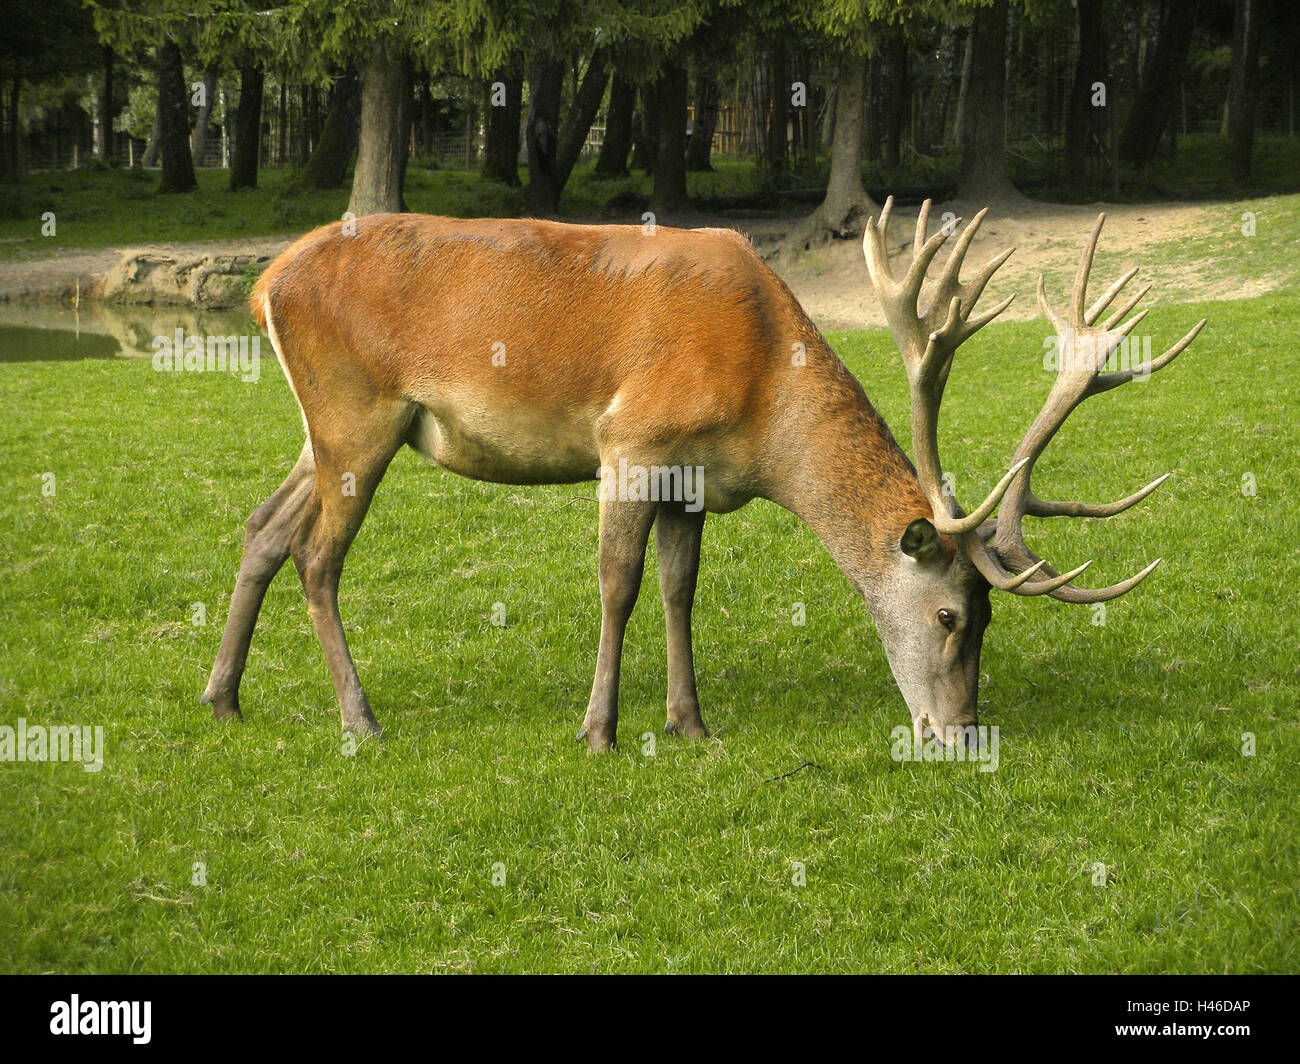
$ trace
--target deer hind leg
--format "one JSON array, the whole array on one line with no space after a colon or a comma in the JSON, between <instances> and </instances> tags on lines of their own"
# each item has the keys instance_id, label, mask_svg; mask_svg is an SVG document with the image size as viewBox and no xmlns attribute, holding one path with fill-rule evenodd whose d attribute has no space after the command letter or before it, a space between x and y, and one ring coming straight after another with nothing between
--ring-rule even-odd
<instances>
[{"instance_id":1,"label":"deer hind leg","mask_svg":"<svg viewBox=\"0 0 1300 1064\"><path fill-rule=\"evenodd\" d=\"M696 686L691 629L691 617L699 567L702 531L706 515L702 509L697 512L687 511L682 503L663 503L654 525L660 589L664 605L667 640L667 676L668 680L666 733L705 738L708 734L701 717Z\"/></svg>"},{"instance_id":2,"label":"deer hind leg","mask_svg":"<svg viewBox=\"0 0 1300 1064\"><path fill-rule=\"evenodd\" d=\"M339 398L330 423L340 428L334 439L312 431L316 458L315 482L302 519L291 541L290 552L304 587L310 617L319 640L338 699L343 729L356 735L381 734L357 674L346 639L338 607L338 590L344 559L364 519L376 489L396 451L402 446L412 414L408 406L396 410L383 405L352 409Z\"/></svg>"},{"instance_id":3,"label":"deer hind leg","mask_svg":"<svg viewBox=\"0 0 1300 1064\"><path fill-rule=\"evenodd\" d=\"M309 441L294 467L277 491L255 510L247 520L242 558L219 650L201 702L212 706L214 718L240 717L238 692L258 614L267 588L290 554L290 543L302 517L311 489L315 465Z\"/></svg>"},{"instance_id":4,"label":"deer hind leg","mask_svg":"<svg viewBox=\"0 0 1300 1064\"><path fill-rule=\"evenodd\" d=\"M599 560L599 582L602 606L600 641L591 695L578 740L586 739L591 753L613 748L616 740L620 663L625 630L638 596L644 568L645 551L658 504L601 499L600 503Z\"/></svg>"}]
</instances>

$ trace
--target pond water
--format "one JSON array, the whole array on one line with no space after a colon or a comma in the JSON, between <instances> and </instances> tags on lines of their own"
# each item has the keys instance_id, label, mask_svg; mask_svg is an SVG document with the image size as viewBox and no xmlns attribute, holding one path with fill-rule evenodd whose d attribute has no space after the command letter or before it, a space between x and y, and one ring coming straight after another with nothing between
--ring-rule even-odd
<instances>
[{"instance_id":1,"label":"pond water","mask_svg":"<svg viewBox=\"0 0 1300 1064\"><path fill-rule=\"evenodd\" d=\"M0 303L0 362L53 361L114 358L152 358L157 350L159 337L260 337L260 331L247 310L199 311L181 307L135 306L85 302L78 308L56 303Z\"/></svg>"}]
</instances>

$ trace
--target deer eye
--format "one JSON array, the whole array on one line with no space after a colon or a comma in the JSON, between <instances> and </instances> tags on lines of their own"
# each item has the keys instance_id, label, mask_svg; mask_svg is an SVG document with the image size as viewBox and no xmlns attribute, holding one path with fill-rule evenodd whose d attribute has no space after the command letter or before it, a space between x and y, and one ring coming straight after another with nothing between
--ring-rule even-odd
<instances>
[{"instance_id":1,"label":"deer eye","mask_svg":"<svg viewBox=\"0 0 1300 1064\"><path fill-rule=\"evenodd\" d=\"M937 614L938 620L943 627L950 631L954 631L956 620L955 615L947 609L940 609Z\"/></svg>"}]
</instances>

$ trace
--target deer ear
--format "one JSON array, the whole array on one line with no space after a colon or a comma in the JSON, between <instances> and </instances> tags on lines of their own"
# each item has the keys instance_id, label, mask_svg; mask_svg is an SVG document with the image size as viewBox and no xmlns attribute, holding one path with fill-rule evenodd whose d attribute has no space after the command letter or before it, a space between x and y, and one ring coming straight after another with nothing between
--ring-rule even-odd
<instances>
[{"instance_id":1,"label":"deer ear","mask_svg":"<svg viewBox=\"0 0 1300 1064\"><path fill-rule=\"evenodd\" d=\"M906 528L900 540L899 547L902 552L924 565L939 558L943 552L938 533L934 526L928 519L921 518L913 521Z\"/></svg>"}]
</instances>

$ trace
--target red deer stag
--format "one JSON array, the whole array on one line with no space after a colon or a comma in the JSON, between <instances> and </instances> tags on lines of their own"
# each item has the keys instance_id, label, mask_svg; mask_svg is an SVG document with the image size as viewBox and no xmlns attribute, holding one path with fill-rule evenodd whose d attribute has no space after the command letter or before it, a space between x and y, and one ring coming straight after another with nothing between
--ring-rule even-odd
<instances>
[{"instance_id":1,"label":"red deer stag","mask_svg":"<svg viewBox=\"0 0 1300 1064\"><path fill-rule=\"evenodd\" d=\"M920 310L925 274L952 227L927 238L928 201L901 281L891 274L884 242L891 203L869 225L864 243L868 272L904 359L910 385L915 469L869 401L784 284L733 231L574 225L537 221L464 221L412 215L381 215L321 228L295 242L264 272L251 297L252 311L270 338L303 415L308 438L288 479L250 517L229 616L204 698L218 718L239 715L238 688L263 594L286 558L293 557L349 732L379 732L349 652L336 600L344 558L390 460L404 443L461 476L511 484L587 482L623 463L647 469L703 469L701 504L600 490L599 577L602 617L593 688L579 736L595 751L615 743L621 648L642 579L647 536L654 530L667 629L667 732L704 736L694 672L691 619L705 512L727 513L760 496L786 508L809 524L867 604L918 733L928 725L943 737L976 722L978 665L991 588L1076 602L1101 602L1127 592L1155 568L1100 591L1071 586L1085 565L1059 575L1026 547L1020 528L1023 515L1109 517L1141 500L1165 478L1112 505L1043 501L1029 489L1032 466L1071 410L1083 399L1130 380L1139 369L1102 373L1108 358L1146 311L1121 324L1145 291L1095 325L1136 271L1125 274L1090 307L1084 304L1100 217L1081 258L1067 318L1051 312L1039 281L1039 298L1060 339L1061 369L1045 406L1020 445L1010 470L981 504L966 515L944 490L936 429L940 404L955 349L1011 302L974 315L975 304L1009 249L962 283L959 271L984 210L965 228ZM1203 322L1148 367L1155 371L1176 357L1199 332Z\"/></svg>"}]
</instances>

